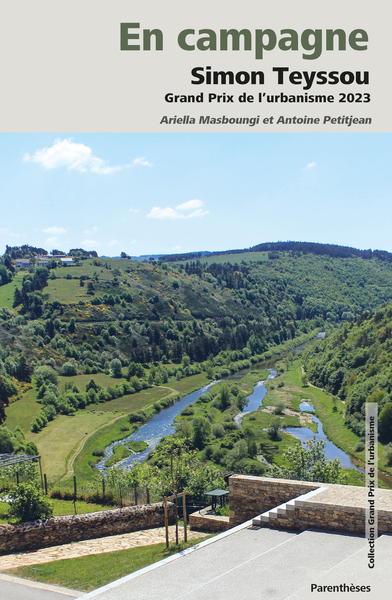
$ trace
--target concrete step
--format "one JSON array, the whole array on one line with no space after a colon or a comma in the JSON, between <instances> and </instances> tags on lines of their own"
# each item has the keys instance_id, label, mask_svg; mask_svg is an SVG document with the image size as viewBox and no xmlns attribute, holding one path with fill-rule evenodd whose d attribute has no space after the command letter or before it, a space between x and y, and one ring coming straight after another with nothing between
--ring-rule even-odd
<instances>
[{"instance_id":1,"label":"concrete step","mask_svg":"<svg viewBox=\"0 0 392 600\"><path fill-rule=\"evenodd\" d=\"M259 515L252 519L253 526L261 526L262 523L268 523L272 519L276 518L280 514L286 514L287 511L294 511L296 507L302 507L313 497L326 489L324 486L319 488L311 491L296 498L290 500Z\"/></svg>"}]
</instances>

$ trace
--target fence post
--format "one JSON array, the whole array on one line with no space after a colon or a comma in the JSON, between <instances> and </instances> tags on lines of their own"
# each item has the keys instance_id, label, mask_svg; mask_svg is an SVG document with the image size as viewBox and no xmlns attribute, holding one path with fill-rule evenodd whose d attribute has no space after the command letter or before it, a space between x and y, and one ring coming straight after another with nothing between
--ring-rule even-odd
<instances>
[{"instance_id":1,"label":"fence post","mask_svg":"<svg viewBox=\"0 0 392 600\"><path fill-rule=\"evenodd\" d=\"M184 492L182 499L183 501L183 511L184 529L184 541L187 542L187 523L186 504L186 496Z\"/></svg>"},{"instance_id":2,"label":"fence post","mask_svg":"<svg viewBox=\"0 0 392 600\"><path fill-rule=\"evenodd\" d=\"M103 499L105 499L105 480L103 476L102 481L102 487Z\"/></svg>"},{"instance_id":3,"label":"fence post","mask_svg":"<svg viewBox=\"0 0 392 600\"><path fill-rule=\"evenodd\" d=\"M150 504L150 497L149 488L147 484L146 486L147 500L147 504Z\"/></svg>"},{"instance_id":4,"label":"fence post","mask_svg":"<svg viewBox=\"0 0 392 600\"><path fill-rule=\"evenodd\" d=\"M77 513L76 505L77 491L77 487L76 478L75 474L73 478L74 480L74 506L75 516Z\"/></svg>"},{"instance_id":5,"label":"fence post","mask_svg":"<svg viewBox=\"0 0 392 600\"><path fill-rule=\"evenodd\" d=\"M134 489L135 503L135 507L137 504L138 497L137 492L137 484L134 484Z\"/></svg>"},{"instance_id":6,"label":"fence post","mask_svg":"<svg viewBox=\"0 0 392 600\"><path fill-rule=\"evenodd\" d=\"M168 498L164 497L164 514L165 522L166 540L166 548L170 547L169 546L169 538L168 523L167 504L167 499Z\"/></svg>"},{"instance_id":7,"label":"fence post","mask_svg":"<svg viewBox=\"0 0 392 600\"><path fill-rule=\"evenodd\" d=\"M48 495L47 477L47 476L45 473L43 476L44 477L44 481L45 495Z\"/></svg>"}]
</instances>

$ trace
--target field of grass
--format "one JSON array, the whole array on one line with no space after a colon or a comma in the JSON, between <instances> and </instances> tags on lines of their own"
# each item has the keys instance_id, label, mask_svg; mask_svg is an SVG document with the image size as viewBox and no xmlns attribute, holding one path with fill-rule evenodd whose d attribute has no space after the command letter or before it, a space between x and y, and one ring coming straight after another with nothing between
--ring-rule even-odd
<instances>
[{"instance_id":1,"label":"field of grass","mask_svg":"<svg viewBox=\"0 0 392 600\"><path fill-rule=\"evenodd\" d=\"M173 389L183 395L201 387L207 380L205 374L200 374L178 381L174 380L163 386L155 386L131 395L124 396L98 405L89 405L86 409L80 410L73 416L59 415L38 433L30 433L30 423L41 407L35 400L35 391L29 390L29 398L20 400L9 407L6 412L10 414L10 421L7 415L7 426L15 426L19 424L25 433L27 440L32 440L37 446L42 457L42 468L51 482L68 479L75 473L79 479L91 480L94 474L88 463L95 463L100 459L92 455L94 448L104 448L114 441L120 440L133 432L126 415L133 411L150 407L156 402L173 393ZM74 381L82 390L92 376L88 375L79 375L68 379L63 377L60 385L64 387L65 381ZM94 379L105 387L121 381L104 374L95 374ZM123 431L126 426L130 427L131 431Z\"/></svg>"},{"instance_id":2,"label":"field of grass","mask_svg":"<svg viewBox=\"0 0 392 600\"><path fill-rule=\"evenodd\" d=\"M71 589L87 592L91 591L136 571L205 540L205 537L184 543L173 545L166 549L165 544L158 544L125 550L81 557L79 558L62 560L26 567L21 567L7 571L7 573L20 577L49 584L62 586Z\"/></svg>"},{"instance_id":3,"label":"field of grass","mask_svg":"<svg viewBox=\"0 0 392 600\"><path fill-rule=\"evenodd\" d=\"M57 278L59 279L48 279L48 286L44 289L45 294L48 294L48 299L50 302L59 301L62 303L72 303L77 302L80 300L86 301L91 298L87 293L87 286L80 287L78 280L70 280Z\"/></svg>"},{"instance_id":4,"label":"field of grass","mask_svg":"<svg viewBox=\"0 0 392 600\"><path fill-rule=\"evenodd\" d=\"M6 421L5 425L10 429L13 430L18 426L26 433L30 431L30 424L40 411L42 406L37 402L36 397L37 392L34 388L24 393L21 399L10 404L6 409Z\"/></svg>"},{"instance_id":5,"label":"field of grass","mask_svg":"<svg viewBox=\"0 0 392 600\"><path fill-rule=\"evenodd\" d=\"M26 271L20 271L14 276L13 281L5 285L0 286L0 308L4 307L7 308L12 309L15 288L18 287L20 288L23 277L26 273Z\"/></svg>"}]
</instances>

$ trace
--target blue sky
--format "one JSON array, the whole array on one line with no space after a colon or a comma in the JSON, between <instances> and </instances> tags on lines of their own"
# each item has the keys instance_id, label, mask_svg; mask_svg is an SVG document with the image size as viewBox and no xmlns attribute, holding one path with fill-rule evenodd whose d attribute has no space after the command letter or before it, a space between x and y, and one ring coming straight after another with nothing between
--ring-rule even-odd
<instances>
[{"instance_id":1,"label":"blue sky","mask_svg":"<svg viewBox=\"0 0 392 600\"><path fill-rule=\"evenodd\" d=\"M199 250L223 250L250 247L262 242L291 240L320 242L392 251L391 225L392 221L392 134L309 134L250 133L119 134L59 133L0 134L0 254L9 245L29 244L50 250L80 247L97 251L99 255L115 256L124 251L131 255L187 252Z\"/></svg>"}]
</instances>

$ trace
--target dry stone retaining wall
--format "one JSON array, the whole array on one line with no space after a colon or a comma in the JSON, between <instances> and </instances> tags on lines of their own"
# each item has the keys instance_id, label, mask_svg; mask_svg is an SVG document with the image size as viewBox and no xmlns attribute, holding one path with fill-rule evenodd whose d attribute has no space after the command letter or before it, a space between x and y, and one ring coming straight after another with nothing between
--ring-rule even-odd
<instances>
[{"instance_id":1,"label":"dry stone retaining wall","mask_svg":"<svg viewBox=\"0 0 392 600\"><path fill-rule=\"evenodd\" d=\"M288 511L284 514L279 514L275 517L270 517L267 522L258 522L257 525L261 527L275 528L287 530L302 531L309 529L320 529L338 531L362 535L365 535L365 509L357 507L332 507L329 505L310 503L299 508L296 507L294 511ZM378 511L378 535L388 532L392 532L392 513L389 511Z\"/></svg>"},{"instance_id":2,"label":"dry stone retaining wall","mask_svg":"<svg viewBox=\"0 0 392 600\"><path fill-rule=\"evenodd\" d=\"M203 509L202 511L198 511L193 513L189 515L189 524L192 531L198 531L219 532L228 530L231 526L229 522L229 518L225 516L219 516L208 514L208 509Z\"/></svg>"},{"instance_id":3,"label":"dry stone retaining wall","mask_svg":"<svg viewBox=\"0 0 392 600\"><path fill-rule=\"evenodd\" d=\"M164 526L164 507L162 503L130 507L125 508L71 516L55 517L39 520L32 522L13 525L9 524L0 525L0 554L6 554L35 549L95 538ZM175 507L172 503L168 503L169 524L174 524Z\"/></svg>"},{"instance_id":4,"label":"dry stone retaining wall","mask_svg":"<svg viewBox=\"0 0 392 600\"><path fill-rule=\"evenodd\" d=\"M367 503L367 489L363 487L274 479L238 475L230 477L230 527L251 519L256 526L301 531L312 528L346 532L364 535ZM378 534L392 533L392 490L378 489L377 494L376 506L378 523Z\"/></svg>"},{"instance_id":5,"label":"dry stone retaining wall","mask_svg":"<svg viewBox=\"0 0 392 600\"><path fill-rule=\"evenodd\" d=\"M229 478L230 524L231 527L238 525L258 515L294 498L313 490L319 488L322 484L300 481L292 481L279 479L265 478L250 476L237 475Z\"/></svg>"}]
</instances>

